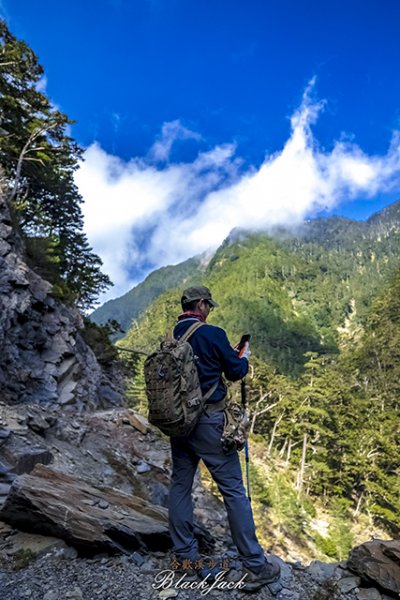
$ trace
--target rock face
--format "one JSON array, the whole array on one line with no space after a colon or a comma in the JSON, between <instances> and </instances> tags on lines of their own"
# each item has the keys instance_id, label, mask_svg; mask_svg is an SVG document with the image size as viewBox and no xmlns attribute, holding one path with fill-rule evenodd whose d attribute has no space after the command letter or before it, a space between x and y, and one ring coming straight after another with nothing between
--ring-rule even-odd
<instances>
[{"instance_id":1,"label":"rock face","mask_svg":"<svg viewBox=\"0 0 400 600\"><path fill-rule=\"evenodd\" d=\"M100 367L93 352L83 340L79 332L84 325L79 312L64 305L52 296L52 286L29 268L24 260L22 244L12 227L10 216L5 200L0 195L0 399L8 404L25 403L57 403L62 406L73 405L75 409L91 408L122 404L122 396L114 388Z\"/></svg>"},{"instance_id":2,"label":"rock face","mask_svg":"<svg viewBox=\"0 0 400 600\"><path fill-rule=\"evenodd\" d=\"M55 536L63 539L86 554L93 554L103 551L112 553L129 552L145 547L149 549L167 549L170 544L167 509L151 504L139 497L126 494L111 488L96 488L74 477L42 465L37 465L31 474L26 474L17 478L12 485L6 501L0 513L0 518L19 528Z\"/></svg>"},{"instance_id":3,"label":"rock face","mask_svg":"<svg viewBox=\"0 0 400 600\"><path fill-rule=\"evenodd\" d=\"M360 575L362 579L377 585L384 590L395 594L400 595L400 540L389 541L379 540L373 540L373 541L365 543L352 550L348 560L348 568Z\"/></svg>"}]
</instances>

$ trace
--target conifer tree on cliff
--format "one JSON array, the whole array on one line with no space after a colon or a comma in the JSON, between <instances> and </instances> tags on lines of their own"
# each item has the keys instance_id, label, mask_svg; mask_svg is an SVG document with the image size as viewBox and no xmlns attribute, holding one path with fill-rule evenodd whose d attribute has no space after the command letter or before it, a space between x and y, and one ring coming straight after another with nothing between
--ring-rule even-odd
<instances>
[{"instance_id":1,"label":"conifer tree on cliff","mask_svg":"<svg viewBox=\"0 0 400 600\"><path fill-rule=\"evenodd\" d=\"M33 267L42 275L49 279L63 299L70 301L83 309L91 307L100 293L111 285L109 278L101 272L101 259L93 253L83 232L82 199L74 182L73 176L83 152L66 133L66 126L72 123L67 116L54 108L45 94L40 91L38 84L43 75L43 69L33 51L25 42L18 40L10 33L5 22L0 20L0 163L5 173L7 194L15 221L26 242L27 251Z\"/></svg>"}]
</instances>

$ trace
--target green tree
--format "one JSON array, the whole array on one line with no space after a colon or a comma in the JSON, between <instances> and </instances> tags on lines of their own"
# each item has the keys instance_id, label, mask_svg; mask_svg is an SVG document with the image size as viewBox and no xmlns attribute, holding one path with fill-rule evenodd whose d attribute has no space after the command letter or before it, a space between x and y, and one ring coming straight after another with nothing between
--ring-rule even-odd
<instances>
[{"instance_id":1,"label":"green tree","mask_svg":"<svg viewBox=\"0 0 400 600\"><path fill-rule=\"evenodd\" d=\"M97 296L111 284L109 278L100 272L101 260L92 251L83 232L82 199L74 182L74 173L82 156L82 150L66 133L66 126L72 123L67 116L54 108L48 98L38 88L38 83L43 74L43 70L34 53L25 42L16 39L9 31L5 22L0 20L0 124L3 132L0 138L0 163L5 173L7 198L11 206L16 225L27 240L28 251L34 268L48 277L62 296L74 302L83 309L92 306ZM46 254L51 267L43 261Z\"/></svg>"}]
</instances>

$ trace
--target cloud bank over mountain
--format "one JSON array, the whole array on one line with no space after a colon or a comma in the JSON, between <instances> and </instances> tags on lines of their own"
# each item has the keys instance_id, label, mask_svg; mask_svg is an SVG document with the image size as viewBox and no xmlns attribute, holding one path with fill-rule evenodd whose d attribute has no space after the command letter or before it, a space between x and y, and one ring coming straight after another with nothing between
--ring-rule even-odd
<instances>
[{"instance_id":1,"label":"cloud bank over mountain","mask_svg":"<svg viewBox=\"0 0 400 600\"><path fill-rule=\"evenodd\" d=\"M84 200L85 229L93 249L102 258L105 271L116 285L102 300L120 295L137 283L149 271L164 265L175 263L219 245L236 226L262 231L274 225L295 225L318 211L332 209L343 201L361 197L366 198L388 191L400 183L400 133L395 131L387 153L383 156L366 155L355 143L337 141L329 152L319 147L311 129L323 107L323 103L311 102L309 87L304 94L302 103L291 118L291 134L280 152L266 156L260 167L245 169L234 144L226 144L198 154L192 162L174 163L168 161L174 143L178 140L201 140L201 135L182 126L179 121L164 124L161 134L146 158L134 158L128 162L106 153L96 142L85 151L85 159L76 175L76 181Z\"/></svg>"}]
</instances>

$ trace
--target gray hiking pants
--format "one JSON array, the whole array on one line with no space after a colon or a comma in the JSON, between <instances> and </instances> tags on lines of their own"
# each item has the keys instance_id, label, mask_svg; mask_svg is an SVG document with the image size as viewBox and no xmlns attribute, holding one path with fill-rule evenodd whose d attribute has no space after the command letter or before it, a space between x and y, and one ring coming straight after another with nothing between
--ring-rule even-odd
<instances>
[{"instance_id":1,"label":"gray hiking pants","mask_svg":"<svg viewBox=\"0 0 400 600\"><path fill-rule=\"evenodd\" d=\"M171 445L173 465L172 481L169 498L169 527L177 560L189 559L194 560L198 557L197 541L193 534L193 508L191 491L194 477L200 458L204 462L222 494L227 512L232 537L244 565L251 569L261 567L265 562L263 549L257 540L251 506L244 489L242 474L238 453L234 451L224 454L220 440L223 429L223 412L216 412L209 415L203 414L190 435L184 438L171 438Z\"/></svg>"}]
</instances>

